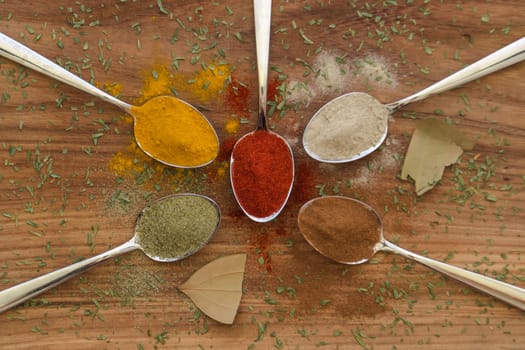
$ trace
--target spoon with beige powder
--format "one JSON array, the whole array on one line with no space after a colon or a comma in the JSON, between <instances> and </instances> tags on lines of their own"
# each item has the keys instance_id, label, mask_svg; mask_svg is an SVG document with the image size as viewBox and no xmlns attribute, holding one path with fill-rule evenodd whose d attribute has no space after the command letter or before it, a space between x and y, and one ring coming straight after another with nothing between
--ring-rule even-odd
<instances>
[{"instance_id":1,"label":"spoon with beige powder","mask_svg":"<svg viewBox=\"0 0 525 350\"><path fill-rule=\"evenodd\" d=\"M304 204L299 211L298 220L299 230L309 244L323 255L337 262L347 264L360 264L368 261L379 251L394 253L421 264L512 305L525 311L525 289L458 267L410 252L385 239L383 233L383 227L380 217L374 209L365 203L351 198L339 196L326 196L314 199Z\"/></svg>"},{"instance_id":2,"label":"spoon with beige powder","mask_svg":"<svg viewBox=\"0 0 525 350\"><path fill-rule=\"evenodd\" d=\"M303 146L309 156L321 162L334 163L343 163L353 161L366 156L378 148L386 138L388 129L388 119L390 114L410 103L421 100L431 95L437 94L457 87L514 64L525 59L525 37L506 46L484 58L464 68L442 80L412 95L398 101L387 104L383 104L373 97L365 93L359 92L353 92L338 97L325 104L312 118L306 126L303 136Z\"/></svg>"}]
</instances>

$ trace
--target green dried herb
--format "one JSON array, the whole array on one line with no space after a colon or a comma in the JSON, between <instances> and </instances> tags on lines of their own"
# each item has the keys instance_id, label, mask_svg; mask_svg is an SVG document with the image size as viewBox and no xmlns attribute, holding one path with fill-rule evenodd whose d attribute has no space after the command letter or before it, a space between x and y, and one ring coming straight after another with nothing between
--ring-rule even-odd
<instances>
[{"instance_id":1,"label":"green dried herb","mask_svg":"<svg viewBox=\"0 0 525 350\"><path fill-rule=\"evenodd\" d=\"M205 197L194 195L176 195L157 202L144 210L138 221L137 228L137 241L147 255L165 258L183 257L195 251L207 242L216 229L219 221L219 211L215 204Z\"/></svg>"}]
</instances>

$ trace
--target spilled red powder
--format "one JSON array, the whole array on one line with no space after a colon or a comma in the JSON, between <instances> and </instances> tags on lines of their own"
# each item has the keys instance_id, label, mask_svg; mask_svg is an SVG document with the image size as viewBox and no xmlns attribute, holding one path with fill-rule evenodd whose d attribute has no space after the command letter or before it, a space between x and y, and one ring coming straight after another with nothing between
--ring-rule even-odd
<instances>
[{"instance_id":1,"label":"spilled red powder","mask_svg":"<svg viewBox=\"0 0 525 350\"><path fill-rule=\"evenodd\" d=\"M278 90L281 85L281 81L279 79L275 78L270 81L269 81L267 89L268 89L267 93L267 97L269 101L281 101L282 97L280 95L279 90Z\"/></svg>"},{"instance_id":2,"label":"spilled red powder","mask_svg":"<svg viewBox=\"0 0 525 350\"><path fill-rule=\"evenodd\" d=\"M295 177L295 188L291 199L296 203L301 205L308 200L312 198L315 194L315 179L313 171L317 165L310 161L305 162L298 163L298 168Z\"/></svg>"},{"instance_id":3,"label":"spilled red powder","mask_svg":"<svg viewBox=\"0 0 525 350\"><path fill-rule=\"evenodd\" d=\"M219 150L218 156L216 157L217 161L229 161L233 147L234 147L236 140L234 137L229 137L225 139L224 139L221 144Z\"/></svg>"},{"instance_id":4,"label":"spilled red powder","mask_svg":"<svg viewBox=\"0 0 525 350\"><path fill-rule=\"evenodd\" d=\"M241 114L244 112L248 111L250 92L246 85L240 83L236 78L232 77L232 82L228 86L225 92L225 105L233 109L236 113Z\"/></svg>"}]
</instances>

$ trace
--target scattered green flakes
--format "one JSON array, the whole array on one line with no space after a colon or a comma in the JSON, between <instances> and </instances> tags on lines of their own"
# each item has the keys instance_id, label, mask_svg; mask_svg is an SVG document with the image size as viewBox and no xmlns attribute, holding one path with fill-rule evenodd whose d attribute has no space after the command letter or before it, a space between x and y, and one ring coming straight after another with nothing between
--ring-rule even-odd
<instances>
[{"instance_id":1,"label":"scattered green flakes","mask_svg":"<svg viewBox=\"0 0 525 350\"><path fill-rule=\"evenodd\" d=\"M324 299L320 301L320 305L323 306L329 305L331 302L331 300L329 299Z\"/></svg>"},{"instance_id":2,"label":"scattered green flakes","mask_svg":"<svg viewBox=\"0 0 525 350\"><path fill-rule=\"evenodd\" d=\"M164 14L169 15L169 11L163 6L163 4L162 0L157 0L157 5L158 7L160 12Z\"/></svg>"},{"instance_id":3,"label":"scattered green flakes","mask_svg":"<svg viewBox=\"0 0 525 350\"><path fill-rule=\"evenodd\" d=\"M269 323L270 322L265 322L257 321L257 332L258 332L255 342L260 341L263 339L264 339L265 334L266 334Z\"/></svg>"},{"instance_id":4,"label":"scattered green flakes","mask_svg":"<svg viewBox=\"0 0 525 350\"><path fill-rule=\"evenodd\" d=\"M308 45L312 45L315 43L309 38L308 38L304 31L304 29L300 28L299 27L299 31L301 38L302 38L304 43Z\"/></svg>"},{"instance_id":5,"label":"scattered green flakes","mask_svg":"<svg viewBox=\"0 0 525 350\"><path fill-rule=\"evenodd\" d=\"M154 336L156 343L156 344L160 344L164 345L168 339L169 338L168 331L164 330L163 331Z\"/></svg>"},{"instance_id":6,"label":"scattered green flakes","mask_svg":"<svg viewBox=\"0 0 525 350\"><path fill-rule=\"evenodd\" d=\"M490 21L490 16L489 14L485 14L481 16L481 22L485 23L489 23Z\"/></svg>"},{"instance_id":7,"label":"scattered green flakes","mask_svg":"<svg viewBox=\"0 0 525 350\"><path fill-rule=\"evenodd\" d=\"M274 340L274 347L277 349L283 349L284 347L284 342L277 336L276 332L272 332L270 335Z\"/></svg>"}]
</instances>

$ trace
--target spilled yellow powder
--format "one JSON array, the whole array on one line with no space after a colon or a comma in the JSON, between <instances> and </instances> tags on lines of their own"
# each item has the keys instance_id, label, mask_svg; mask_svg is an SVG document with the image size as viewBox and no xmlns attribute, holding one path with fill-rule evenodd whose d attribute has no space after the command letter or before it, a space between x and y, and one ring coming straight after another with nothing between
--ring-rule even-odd
<instances>
[{"instance_id":1,"label":"spilled yellow powder","mask_svg":"<svg viewBox=\"0 0 525 350\"><path fill-rule=\"evenodd\" d=\"M122 91L122 84L114 82L110 82L112 83L105 83L103 84L103 88L106 92L115 97L121 96L120 95Z\"/></svg>"},{"instance_id":2,"label":"spilled yellow powder","mask_svg":"<svg viewBox=\"0 0 525 350\"><path fill-rule=\"evenodd\" d=\"M229 65L225 64L216 64L212 63L203 66L202 70L198 72L190 79L186 79L185 77L179 76L174 77L173 83L179 90L183 90L188 92L202 102L210 101L221 96L227 84L231 79L230 75L231 69Z\"/></svg>"},{"instance_id":3,"label":"spilled yellow powder","mask_svg":"<svg viewBox=\"0 0 525 350\"><path fill-rule=\"evenodd\" d=\"M179 181L189 175L193 175L195 172L190 169L184 169L168 167L161 163L155 161L148 156L139 148L135 142L133 142L123 151L117 152L108 164L109 169L116 175L122 177L138 177L142 174L150 174L149 180L153 178L156 182L162 177L169 182L172 183Z\"/></svg>"},{"instance_id":4,"label":"spilled yellow powder","mask_svg":"<svg viewBox=\"0 0 525 350\"><path fill-rule=\"evenodd\" d=\"M229 168L229 162L223 161L218 167L216 171L217 176L222 177L226 175Z\"/></svg>"},{"instance_id":5,"label":"spilled yellow powder","mask_svg":"<svg viewBox=\"0 0 525 350\"><path fill-rule=\"evenodd\" d=\"M171 95L172 93L170 88L173 86L174 76L168 69L166 66L159 64L155 64L151 70L143 72L143 85L140 96L136 99L135 103L140 105L154 97L165 95Z\"/></svg>"},{"instance_id":6,"label":"spilled yellow powder","mask_svg":"<svg viewBox=\"0 0 525 350\"><path fill-rule=\"evenodd\" d=\"M230 134L234 134L237 133L240 125L240 123L238 119L231 118L233 119L230 119L226 122L225 127L226 132Z\"/></svg>"}]
</instances>

